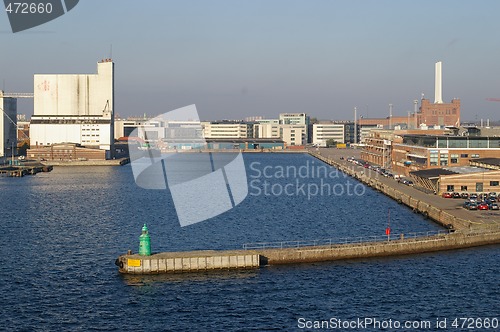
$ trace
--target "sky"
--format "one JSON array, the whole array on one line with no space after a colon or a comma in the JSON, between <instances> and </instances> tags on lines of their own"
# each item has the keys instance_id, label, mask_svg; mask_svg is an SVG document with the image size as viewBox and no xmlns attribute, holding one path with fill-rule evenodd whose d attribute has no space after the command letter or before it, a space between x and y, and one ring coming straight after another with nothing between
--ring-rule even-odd
<instances>
[{"instance_id":1,"label":"sky","mask_svg":"<svg viewBox=\"0 0 500 332\"><path fill-rule=\"evenodd\" d=\"M281 112L303 112L320 119L353 120L354 106L363 117L388 117L389 103L393 104L393 114L403 116L413 109L413 100L425 97L434 100L434 62L443 61L443 101L461 98L462 121L481 119L500 120L500 102L488 102L485 98L500 98L500 1L424 0L363 1L359 0L226 0L174 1L82 0L73 10L50 22L23 32L12 33L6 13L0 13L0 89L10 92L32 92L34 73L96 73L97 61L112 56L115 63L115 113L122 117L147 114L153 116L195 103L202 120L240 119L253 116L276 119ZM18 112L30 115L33 110L32 101L19 100Z\"/></svg>"}]
</instances>

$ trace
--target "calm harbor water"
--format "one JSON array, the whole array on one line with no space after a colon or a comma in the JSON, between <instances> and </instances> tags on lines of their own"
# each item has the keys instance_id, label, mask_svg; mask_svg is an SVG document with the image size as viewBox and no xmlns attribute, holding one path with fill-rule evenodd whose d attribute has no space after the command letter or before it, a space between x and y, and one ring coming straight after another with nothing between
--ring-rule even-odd
<instances>
[{"instance_id":1,"label":"calm harbor water","mask_svg":"<svg viewBox=\"0 0 500 332\"><path fill-rule=\"evenodd\" d=\"M53 172L22 178L0 178L2 264L0 268L0 329L25 331L40 330L154 330L177 331L190 330L223 331L298 330L301 322L337 318L344 320L371 317L381 320L430 320L434 325L437 319L462 317L483 318L499 317L500 293L499 246L393 258L268 267L256 270L149 276L126 276L118 274L113 263L116 257L130 249L137 251L139 234L143 223L147 223L152 237L153 251L241 248L243 243L254 242L383 235L387 225L389 208L391 228L396 233L422 232L440 229L436 225L376 192L338 174L321 172L324 164L306 155L247 154L245 158L249 185L249 196L234 209L205 222L180 228L169 191L163 190L146 190L135 186L130 165L116 168L107 167L55 168ZM319 171L321 174L283 174L279 171L286 166ZM313 195L300 189L302 184L311 188L323 188L324 192ZM287 184L288 194L279 193Z\"/></svg>"}]
</instances>

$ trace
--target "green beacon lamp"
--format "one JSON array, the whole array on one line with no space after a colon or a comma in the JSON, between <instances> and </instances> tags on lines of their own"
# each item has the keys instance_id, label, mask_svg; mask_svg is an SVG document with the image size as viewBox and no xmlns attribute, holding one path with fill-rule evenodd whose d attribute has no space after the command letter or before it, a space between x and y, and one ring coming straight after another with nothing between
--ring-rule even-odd
<instances>
[{"instance_id":1,"label":"green beacon lamp","mask_svg":"<svg viewBox=\"0 0 500 332\"><path fill-rule=\"evenodd\" d=\"M142 233L139 238L140 242L139 251L139 255L144 256L149 256L151 255L151 251L150 236L148 233L148 229L146 225L145 223L142 229Z\"/></svg>"}]
</instances>

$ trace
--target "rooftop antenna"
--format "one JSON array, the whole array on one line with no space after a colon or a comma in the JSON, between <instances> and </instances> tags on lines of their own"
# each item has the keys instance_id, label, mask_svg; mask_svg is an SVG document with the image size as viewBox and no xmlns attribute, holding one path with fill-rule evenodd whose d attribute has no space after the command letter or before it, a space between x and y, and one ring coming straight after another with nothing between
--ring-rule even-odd
<instances>
[{"instance_id":1,"label":"rooftop antenna","mask_svg":"<svg viewBox=\"0 0 500 332\"><path fill-rule=\"evenodd\" d=\"M109 59L112 59L112 44L110 44L110 48Z\"/></svg>"}]
</instances>

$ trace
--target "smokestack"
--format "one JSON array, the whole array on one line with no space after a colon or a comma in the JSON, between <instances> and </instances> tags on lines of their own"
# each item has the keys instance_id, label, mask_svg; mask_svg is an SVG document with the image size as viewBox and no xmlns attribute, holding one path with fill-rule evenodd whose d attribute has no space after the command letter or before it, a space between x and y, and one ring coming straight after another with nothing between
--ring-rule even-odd
<instances>
[{"instance_id":1,"label":"smokestack","mask_svg":"<svg viewBox=\"0 0 500 332\"><path fill-rule=\"evenodd\" d=\"M442 98L442 61L435 63L435 99L434 103L443 103Z\"/></svg>"}]
</instances>

